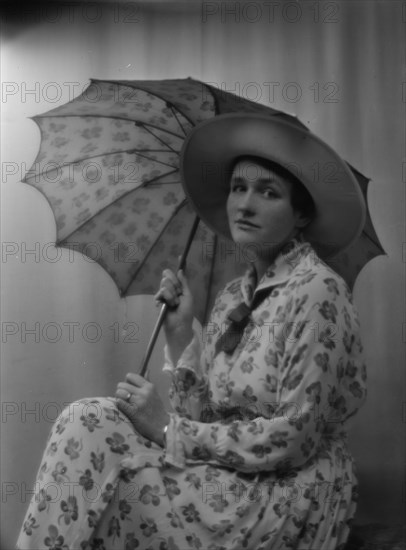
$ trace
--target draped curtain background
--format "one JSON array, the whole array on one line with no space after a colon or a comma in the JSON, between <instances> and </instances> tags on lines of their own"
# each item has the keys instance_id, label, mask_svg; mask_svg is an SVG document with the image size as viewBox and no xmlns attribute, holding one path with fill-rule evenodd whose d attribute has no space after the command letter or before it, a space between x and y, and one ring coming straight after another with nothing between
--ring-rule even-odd
<instances>
[{"instance_id":1,"label":"draped curtain background","mask_svg":"<svg viewBox=\"0 0 406 550\"><path fill-rule=\"evenodd\" d=\"M404 265L405 107L405 11L403 2L191 2L185 3L33 3L19 10L2 8L2 377L2 536L2 548L12 548L30 496L39 462L52 421L67 403L84 396L113 395L116 383L129 371L137 370L157 312L151 297L120 298L112 280L102 268L76 253L54 249L55 221L45 198L32 188L19 182L36 157L40 139L39 131L29 117L65 103L81 92L90 79L149 79L194 77L270 106L295 114L355 167L372 179L368 198L374 224L387 255L374 259L360 274L353 293L359 310L369 376L369 395L367 404L354 421L350 441L359 466L360 489L359 522L401 523L404 517L404 365L405 323ZM167 384L160 372L163 341L161 337L152 359L152 377L164 396Z\"/></svg>"}]
</instances>

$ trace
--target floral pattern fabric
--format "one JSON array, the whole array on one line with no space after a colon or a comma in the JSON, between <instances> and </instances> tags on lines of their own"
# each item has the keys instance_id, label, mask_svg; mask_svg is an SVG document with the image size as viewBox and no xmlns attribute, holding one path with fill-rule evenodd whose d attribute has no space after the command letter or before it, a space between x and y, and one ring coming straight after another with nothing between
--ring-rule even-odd
<instances>
[{"instance_id":1,"label":"floral pattern fabric","mask_svg":"<svg viewBox=\"0 0 406 550\"><path fill-rule=\"evenodd\" d=\"M200 337L196 334L176 365L172 364L167 349L164 369L171 374L170 398L173 406L164 449L140 436L117 408L113 398L85 399L71 405L61 414L51 433L38 474L37 493L30 504L17 545L18 549L143 550L229 550L234 549L271 550L333 550L343 548L356 507L357 485L353 459L347 447L348 422L364 402L366 394L366 376L357 316L349 290L341 278L318 258L310 244L298 238L285 247L257 285L252 271L228 284L216 301L210 321ZM249 306L261 289L268 289L268 294L253 311L240 343L232 354L215 353L215 342L228 325L227 314L243 301Z\"/></svg>"}]
</instances>

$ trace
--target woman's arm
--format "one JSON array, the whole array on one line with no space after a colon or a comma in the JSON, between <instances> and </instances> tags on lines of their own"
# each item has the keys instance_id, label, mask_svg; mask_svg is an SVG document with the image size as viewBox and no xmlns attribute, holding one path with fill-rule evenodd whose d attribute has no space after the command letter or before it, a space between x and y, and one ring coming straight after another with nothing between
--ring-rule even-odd
<instances>
[{"instance_id":1,"label":"woman's arm","mask_svg":"<svg viewBox=\"0 0 406 550\"><path fill-rule=\"evenodd\" d=\"M168 307L164 324L166 343L164 350L165 358L163 370L171 375L171 383L168 394L172 407L179 415L197 419L200 417L201 403L205 398L207 387L207 378L206 374L211 360L211 348L209 344L203 347L203 353L199 335L192 329L193 317L193 298L186 279L182 271L178 271L177 275L168 269L163 271L160 289L155 297L158 302L165 302ZM215 310L214 306L212 316Z\"/></svg>"},{"instance_id":2,"label":"woman's arm","mask_svg":"<svg viewBox=\"0 0 406 550\"><path fill-rule=\"evenodd\" d=\"M257 405L263 408L263 415L250 421L236 421L226 425L219 422L205 423L172 414L167 433L167 462L182 468L189 461L217 464L246 472L277 469L283 467L299 467L321 450L321 439L341 427L344 421L360 407L365 397L365 369L362 357L356 314L343 289L334 299L316 282L306 286L306 293L310 290L312 295L307 307L302 307L301 312L285 322L295 327L304 327L293 335L282 329L270 346L280 354L278 403ZM335 326L333 338L327 331Z\"/></svg>"},{"instance_id":3,"label":"woman's arm","mask_svg":"<svg viewBox=\"0 0 406 550\"><path fill-rule=\"evenodd\" d=\"M214 346L217 333L220 329L219 313L222 308L221 303L222 292L218 292L207 327L211 327L211 331L205 330L201 336L195 329L192 339L182 352L176 364L172 360L172 355L168 344L164 350L165 355L164 372L170 373L171 379L171 385L169 391L169 397L173 410L181 416L196 420L200 418L203 407L208 399L208 373L214 357Z\"/></svg>"},{"instance_id":4,"label":"woman's arm","mask_svg":"<svg viewBox=\"0 0 406 550\"><path fill-rule=\"evenodd\" d=\"M170 361L176 364L184 350L191 341L193 337L193 331L192 326L194 314L194 309L193 298L186 279L181 269L176 276L169 268L163 271L160 288L155 297L157 303L167 303L167 309L164 322L164 327L167 346L167 351Z\"/></svg>"}]
</instances>

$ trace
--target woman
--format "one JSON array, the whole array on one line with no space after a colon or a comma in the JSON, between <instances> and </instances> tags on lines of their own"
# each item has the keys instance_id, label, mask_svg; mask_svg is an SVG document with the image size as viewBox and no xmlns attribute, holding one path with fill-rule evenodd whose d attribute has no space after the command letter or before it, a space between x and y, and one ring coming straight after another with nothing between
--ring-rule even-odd
<instances>
[{"instance_id":1,"label":"woman","mask_svg":"<svg viewBox=\"0 0 406 550\"><path fill-rule=\"evenodd\" d=\"M344 281L324 263L315 250L325 257L344 249L357 237L364 222L364 206L357 185L345 163L325 143L283 120L247 115L223 115L202 124L187 139L182 154L182 173L186 193L205 222L246 250L249 266L244 277L231 281L217 298L202 344L192 329L193 299L184 274L165 270L156 300L167 302L165 367L173 379L169 394L174 411L167 411L152 384L133 373L117 386L116 398L83 399L64 410L51 432L38 477L38 495L30 504L17 548L106 549L256 549L332 550L344 547L356 506L356 482L353 461L346 444L347 424L365 400L365 373L356 311ZM310 176L315 161L333 163L338 167L336 183L319 182ZM284 168L294 162L299 178Z\"/></svg>"}]
</instances>

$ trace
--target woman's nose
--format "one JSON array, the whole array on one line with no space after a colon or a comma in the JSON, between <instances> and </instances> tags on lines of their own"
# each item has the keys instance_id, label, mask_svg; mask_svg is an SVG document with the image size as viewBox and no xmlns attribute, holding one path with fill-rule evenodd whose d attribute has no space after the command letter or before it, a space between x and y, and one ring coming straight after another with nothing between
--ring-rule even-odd
<instances>
[{"instance_id":1,"label":"woman's nose","mask_svg":"<svg viewBox=\"0 0 406 550\"><path fill-rule=\"evenodd\" d=\"M254 211L254 199L253 194L249 191L247 191L247 192L240 195L238 203L238 210L246 212L250 212L250 213Z\"/></svg>"}]
</instances>

